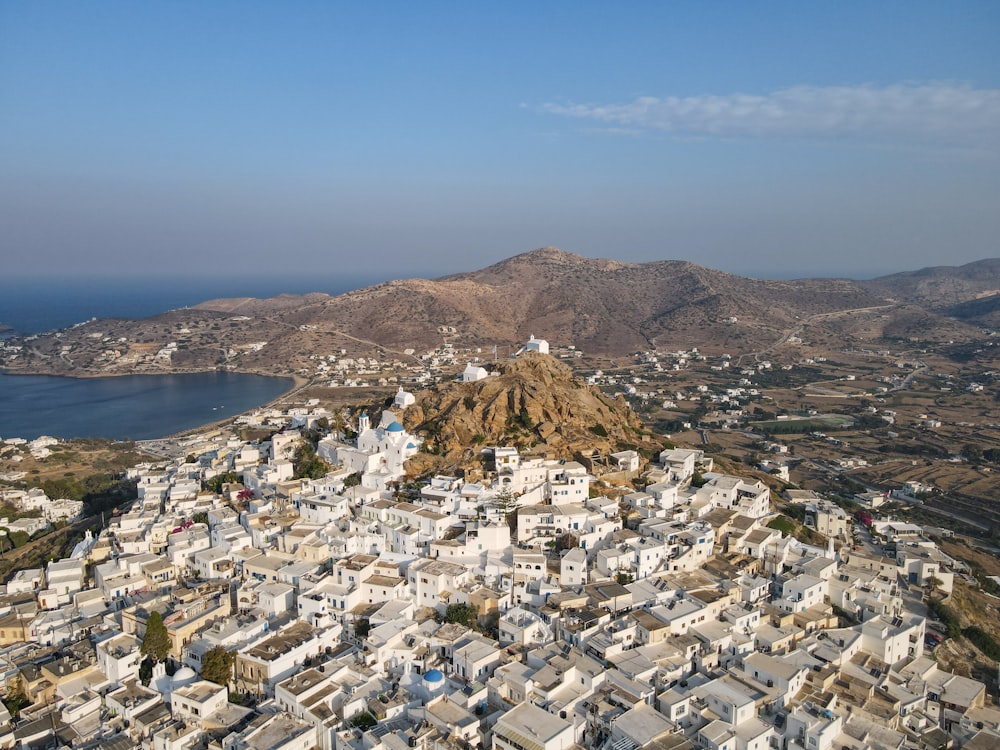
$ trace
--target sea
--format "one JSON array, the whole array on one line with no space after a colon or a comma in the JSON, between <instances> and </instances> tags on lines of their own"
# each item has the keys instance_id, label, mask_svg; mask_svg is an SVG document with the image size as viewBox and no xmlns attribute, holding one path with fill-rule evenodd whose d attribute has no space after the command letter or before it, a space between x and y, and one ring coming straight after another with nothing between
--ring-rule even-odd
<instances>
[{"instance_id":1,"label":"sea","mask_svg":"<svg viewBox=\"0 0 1000 750\"><path fill-rule=\"evenodd\" d=\"M5 277L0 268L0 330L11 329L7 335L16 334L28 335L60 329L95 318L144 318L174 309L195 305L208 300L227 297L251 297L264 298L284 294L325 293L333 296L374 284L386 279L359 276L263 277L229 277L209 276L173 277L153 276L116 278L112 277Z\"/></svg>"},{"instance_id":2,"label":"sea","mask_svg":"<svg viewBox=\"0 0 1000 750\"><path fill-rule=\"evenodd\" d=\"M107 438L117 440L139 440L159 438L232 417L270 402L292 387L293 379L224 372L208 372L176 375L141 375L82 379L64 377L0 374L0 438L20 437L31 440L43 435L66 439L77 437Z\"/></svg>"},{"instance_id":3,"label":"sea","mask_svg":"<svg viewBox=\"0 0 1000 750\"><path fill-rule=\"evenodd\" d=\"M141 440L167 436L238 415L272 401L292 387L291 379L221 372L189 374L125 376L102 378L77 378L0 374L0 438L20 437L31 440L45 434L60 438L87 437ZM269 297L285 293L296 294L319 292L335 295L377 283L383 279L354 277L272 278L83 278L15 279L0 276L0 336L29 335L64 328L94 318L140 318L222 297Z\"/></svg>"}]
</instances>

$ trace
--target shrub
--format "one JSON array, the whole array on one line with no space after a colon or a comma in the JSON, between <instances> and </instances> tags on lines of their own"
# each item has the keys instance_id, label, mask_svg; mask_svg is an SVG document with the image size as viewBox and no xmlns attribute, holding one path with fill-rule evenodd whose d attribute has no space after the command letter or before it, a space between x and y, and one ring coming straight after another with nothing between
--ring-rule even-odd
<instances>
[{"instance_id":1,"label":"shrub","mask_svg":"<svg viewBox=\"0 0 1000 750\"><path fill-rule=\"evenodd\" d=\"M475 629L477 625L478 613L476 609L470 605L462 603L456 603L448 606L445 613L445 622L461 624L471 629Z\"/></svg>"},{"instance_id":2,"label":"shrub","mask_svg":"<svg viewBox=\"0 0 1000 750\"><path fill-rule=\"evenodd\" d=\"M952 638L958 638L962 633L960 623L957 615L951 608L944 604L939 600L930 600L928 603L928 609L935 617L943 623L947 631L948 636Z\"/></svg>"},{"instance_id":3,"label":"shrub","mask_svg":"<svg viewBox=\"0 0 1000 750\"><path fill-rule=\"evenodd\" d=\"M962 634L978 648L985 656L994 661L1000 661L1000 646L994 638L978 627L973 626L963 629Z\"/></svg>"},{"instance_id":4,"label":"shrub","mask_svg":"<svg viewBox=\"0 0 1000 750\"><path fill-rule=\"evenodd\" d=\"M368 731L378 724L376 717L369 712L365 711L353 717L349 722L351 726L361 729L363 731Z\"/></svg>"},{"instance_id":5,"label":"shrub","mask_svg":"<svg viewBox=\"0 0 1000 750\"><path fill-rule=\"evenodd\" d=\"M599 424L594 424L588 428L590 432L598 436L603 438L607 438L609 434L607 430L603 425Z\"/></svg>"},{"instance_id":6,"label":"shrub","mask_svg":"<svg viewBox=\"0 0 1000 750\"><path fill-rule=\"evenodd\" d=\"M793 534L795 527L793 522L787 517L783 515L773 519L767 524L768 528L779 530L783 536L789 536Z\"/></svg>"}]
</instances>

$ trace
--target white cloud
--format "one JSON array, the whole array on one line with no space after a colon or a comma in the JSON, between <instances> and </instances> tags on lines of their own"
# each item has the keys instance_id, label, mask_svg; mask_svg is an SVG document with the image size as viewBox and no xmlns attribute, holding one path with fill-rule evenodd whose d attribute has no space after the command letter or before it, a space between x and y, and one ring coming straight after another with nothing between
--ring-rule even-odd
<instances>
[{"instance_id":1,"label":"white cloud","mask_svg":"<svg viewBox=\"0 0 1000 750\"><path fill-rule=\"evenodd\" d=\"M548 113L600 122L617 128L653 130L684 136L743 137L844 137L881 140L929 141L970 147L997 146L1000 141L1000 89L982 89L947 83L886 85L882 86L794 86L763 95L738 94L656 98L643 96L625 104L543 104L542 109Z\"/></svg>"}]
</instances>

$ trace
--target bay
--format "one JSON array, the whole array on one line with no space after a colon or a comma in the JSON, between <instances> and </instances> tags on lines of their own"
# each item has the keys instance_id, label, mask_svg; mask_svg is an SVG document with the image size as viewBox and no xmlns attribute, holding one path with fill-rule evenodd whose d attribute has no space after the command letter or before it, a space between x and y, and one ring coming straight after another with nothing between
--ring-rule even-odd
<instances>
[{"instance_id":1,"label":"bay","mask_svg":"<svg viewBox=\"0 0 1000 750\"><path fill-rule=\"evenodd\" d=\"M224 372L206 372L189 374L149 375L91 378L0 374L0 437L34 439L42 435L64 438L83 437L137 440L159 438L232 417L270 402L293 387L293 379Z\"/></svg>"}]
</instances>

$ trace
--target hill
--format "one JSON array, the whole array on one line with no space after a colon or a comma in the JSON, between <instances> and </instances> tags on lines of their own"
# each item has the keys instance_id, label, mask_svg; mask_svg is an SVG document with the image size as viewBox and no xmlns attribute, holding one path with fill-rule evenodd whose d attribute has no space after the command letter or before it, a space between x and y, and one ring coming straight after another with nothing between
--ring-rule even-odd
<instances>
[{"instance_id":1,"label":"hill","mask_svg":"<svg viewBox=\"0 0 1000 750\"><path fill-rule=\"evenodd\" d=\"M617 356L658 347L718 349L739 354L764 351L808 323L816 336L830 344L851 338L971 341L997 316L991 292L1000 289L1000 260L988 260L957 268L935 268L863 282L844 279L761 280L732 275L679 260L633 263L588 258L554 248L543 248L504 260L481 270L438 278L392 281L334 297L324 294L288 295L262 300L247 298L215 300L141 320L99 320L25 342L25 347L0 363L14 371L85 375L142 372L174 372L220 368L279 374L310 374L314 356L335 351L408 360L404 350L426 351L443 344L442 329L456 346L516 348L532 334L591 354Z\"/></svg>"},{"instance_id":2,"label":"hill","mask_svg":"<svg viewBox=\"0 0 1000 750\"><path fill-rule=\"evenodd\" d=\"M937 311L947 311L952 307L1000 293L1000 257L978 261L956 267L947 266L929 267L911 272L905 272L882 277L862 283L865 288L883 297L904 300Z\"/></svg>"},{"instance_id":3,"label":"hill","mask_svg":"<svg viewBox=\"0 0 1000 750\"><path fill-rule=\"evenodd\" d=\"M574 375L570 368L549 355L527 353L497 364L492 375L480 381L467 383L448 381L416 394L416 403L405 410L403 421L406 427L425 436L427 449L436 456L419 456L425 462L455 465L470 463L477 449L469 446L515 445L524 450L547 454L551 458L573 458L577 453L596 449L605 454L629 448L659 449L661 441L644 442L642 425L626 404L609 398Z\"/></svg>"}]
</instances>

